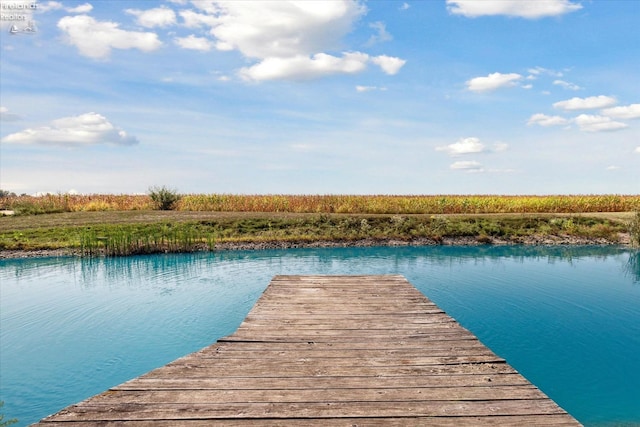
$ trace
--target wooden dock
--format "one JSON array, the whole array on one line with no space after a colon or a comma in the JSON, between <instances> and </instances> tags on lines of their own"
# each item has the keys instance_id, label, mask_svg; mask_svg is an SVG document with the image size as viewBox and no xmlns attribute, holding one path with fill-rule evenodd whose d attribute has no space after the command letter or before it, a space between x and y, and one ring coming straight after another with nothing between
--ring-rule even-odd
<instances>
[{"instance_id":1,"label":"wooden dock","mask_svg":"<svg viewBox=\"0 0 640 427\"><path fill-rule=\"evenodd\" d=\"M177 426L400 426L423 425L454 426L468 425L577 426L578 422L416 289L401 275L379 276L276 276L236 332L210 346L63 410L41 421L41 426Z\"/></svg>"}]
</instances>

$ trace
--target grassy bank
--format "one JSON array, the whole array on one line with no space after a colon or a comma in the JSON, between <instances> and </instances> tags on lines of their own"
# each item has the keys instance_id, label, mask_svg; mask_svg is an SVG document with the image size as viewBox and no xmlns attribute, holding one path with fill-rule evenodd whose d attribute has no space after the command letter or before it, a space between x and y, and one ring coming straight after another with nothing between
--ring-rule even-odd
<instances>
[{"instance_id":1,"label":"grassy bank","mask_svg":"<svg viewBox=\"0 0 640 427\"><path fill-rule=\"evenodd\" d=\"M179 195L163 187L144 195L85 195L51 194L37 197L17 196L3 192L0 201L0 210L12 211L13 215L0 218L0 251L63 249L86 255L122 255L142 253L206 250L235 243L299 243L324 241L349 243L366 240L379 242L394 241L441 243L446 239L461 239L477 243L534 243L551 237L570 242L575 240L614 243L636 242L640 219L629 212L640 210L640 195L510 196L482 195L458 196L445 195L425 196L287 195L231 195L227 194Z\"/></svg>"},{"instance_id":2,"label":"grassy bank","mask_svg":"<svg viewBox=\"0 0 640 427\"><path fill-rule=\"evenodd\" d=\"M181 211L107 211L103 212L77 212L31 216L0 217L0 250L66 249L86 255L123 255L136 253L177 252L212 249L217 245L238 242L295 242L336 241L347 242L368 239L376 241L395 240L403 241L428 240L437 244L448 238L468 238L479 244L505 243L527 243L531 238L542 239L549 237L575 238L614 243L618 242L622 233L627 233L633 214L595 214L591 215L557 214L497 214L487 215L345 214L247 213L185 212Z\"/></svg>"}]
</instances>

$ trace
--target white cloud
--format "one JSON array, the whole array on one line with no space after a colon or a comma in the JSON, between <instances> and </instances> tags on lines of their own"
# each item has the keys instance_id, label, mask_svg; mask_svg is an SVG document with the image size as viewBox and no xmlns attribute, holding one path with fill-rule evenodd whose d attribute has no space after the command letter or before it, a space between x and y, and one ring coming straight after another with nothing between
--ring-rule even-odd
<instances>
[{"instance_id":1,"label":"white cloud","mask_svg":"<svg viewBox=\"0 0 640 427\"><path fill-rule=\"evenodd\" d=\"M538 113L531 116L527 123L529 125L537 124L544 127L553 126L565 125L569 123L569 120L560 116L550 116L540 113Z\"/></svg>"},{"instance_id":2,"label":"white cloud","mask_svg":"<svg viewBox=\"0 0 640 427\"><path fill-rule=\"evenodd\" d=\"M436 147L436 151L443 151L447 152L450 156L455 156L474 153L479 153L485 151L485 146L481 143L479 139L475 137L470 137L466 138L462 138L455 143L444 146Z\"/></svg>"},{"instance_id":3,"label":"white cloud","mask_svg":"<svg viewBox=\"0 0 640 427\"><path fill-rule=\"evenodd\" d=\"M361 72L371 63L378 65L384 73L391 75L396 74L405 63L402 59L385 55L373 57L361 52L345 51L342 42L343 37L351 31L356 21L368 11L360 0L291 1L287 2L261 1L229 1L200 0L190 2L197 9L178 12L186 26L192 28L206 26L210 27L210 34L215 38L214 47L223 51L237 50L248 58L258 61L238 71L243 79L256 81L282 79L304 80L334 74L349 74ZM379 42L392 39L383 22L375 22L370 26L378 31L370 42ZM334 52L344 50L342 54Z\"/></svg>"},{"instance_id":4,"label":"white cloud","mask_svg":"<svg viewBox=\"0 0 640 427\"><path fill-rule=\"evenodd\" d=\"M620 106L606 109L602 110L602 114L611 117L619 119L635 119L640 118L640 104L633 104L626 106Z\"/></svg>"},{"instance_id":5,"label":"white cloud","mask_svg":"<svg viewBox=\"0 0 640 427\"><path fill-rule=\"evenodd\" d=\"M356 89L357 92L361 92L378 91L386 91L387 89L386 87L370 86L357 85L355 89Z\"/></svg>"},{"instance_id":6,"label":"white cloud","mask_svg":"<svg viewBox=\"0 0 640 427\"><path fill-rule=\"evenodd\" d=\"M92 5L88 3L84 3L84 4L71 8L65 8L66 11L72 13L76 13L80 14L87 13L93 10L93 6Z\"/></svg>"},{"instance_id":7,"label":"white cloud","mask_svg":"<svg viewBox=\"0 0 640 427\"><path fill-rule=\"evenodd\" d=\"M369 27L376 30L376 34L371 36L368 41L366 45L371 45L392 40L393 38L390 33L388 33L386 29L386 25L380 21L369 24Z\"/></svg>"},{"instance_id":8,"label":"white cloud","mask_svg":"<svg viewBox=\"0 0 640 427\"><path fill-rule=\"evenodd\" d=\"M606 170L611 171L616 170L620 170L621 168L621 167L613 165L611 165L607 167Z\"/></svg>"},{"instance_id":9,"label":"white cloud","mask_svg":"<svg viewBox=\"0 0 640 427\"><path fill-rule=\"evenodd\" d=\"M543 75L548 75L556 77L561 77L563 76L563 72L558 71L538 66L534 67L527 70L531 75L526 78L531 79L536 79L538 76Z\"/></svg>"},{"instance_id":10,"label":"white cloud","mask_svg":"<svg viewBox=\"0 0 640 427\"><path fill-rule=\"evenodd\" d=\"M397 74L407 61L396 57L392 57L384 55L381 55L376 57L371 58L372 62L380 67L385 73L389 75L393 75Z\"/></svg>"},{"instance_id":11,"label":"white cloud","mask_svg":"<svg viewBox=\"0 0 640 427\"><path fill-rule=\"evenodd\" d=\"M97 21L93 18L85 15L63 17L58 23L58 28L65 33L68 43L76 46L82 55L95 59L106 59L110 54L112 49L137 49L147 52L152 51L160 47L161 43L155 33L147 32L126 31L119 28L117 23L105 21Z\"/></svg>"},{"instance_id":12,"label":"white cloud","mask_svg":"<svg viewBox=\"0 0 640 427\"><path fill-rule=\"evenodd\" d=\"M185 37L178 37L174 40L176 44L185 49L195 50L202 51L210 51L213 47L213 43L209 39L192 35Z\"/></svg>"},{"instance_id":13,"label":"white cloud","mask_svg":"<svg viewBox=\"0 0 640 427\"><path fill-rule=\"evenodd\" d=\"M466 83L468 90L476 92L483 92L495 90L502 87L510 87L515 85L517 81L523 77L519 74L513 73L505 74L497 72L484 77L478 77L470 79Z\"/></svg>"},{"instance_id":14,"label":"white cloud","mask_svg":"<svg viewBox=\"0 0 640 427\"><path fill-rule=\"evenodd\" d=\"M639 146L633 151L636 153L640 154L640 146Z\"/></svg>"},{"instance_id":15,"label":"white cloud","mask_svg":"<svg viewBox=\"0 0 640 427\"><path fill-rule=\"evenodd\" d=\"M163 27L174 25L176 22L176 15L174 11L166 7L155 8L146 10L130 9L126 9L125 12L136 17L138 24L146 28Z\"/></svg>"},{"instance_id":16,"label":"white cloud","mask_svg":"<svg viewBox=\"0 0 640 427\"><path fill-rule=\"evenodd\" d=\"M483 166L479 162L475 161L457 161L450 165L450 168L456 170L464 170L468 172L484 172Z\"/></svg>"},{"instance_id":17,"label":"white cloud","mask_svg":"<svg viewBox=\"0 0 640 427\"><path fill-rule=\"evenodd\" d=\"M499 15L513 16L531 19L560 15L576 11L583 7L579 4L573 3L568 0L538 0L534 1L512 0L447 0L446 2L448 11L453 14L462 15L468 17L473 17Z\"/></svg>"},{"instance_id":18,"label":"white cloud","mask_svg":"<svg viewBox=\"0 0 640 427\"><path fill-rule=\"evenodd\" d=\"M617 102L615 98L608 96L600 95L602 96L595 96L584 98L575 97L568 100L557 102L553 104L553 107L565 110L572 110L595 109L610 107Z\"/></svg>"},{"instance_id":19,"label":"white cloud","mask_svg":"<svg viewBox=\"0 0 640 427\"><path fill-rule=\"evenodd\" d=\"M207 13L212 14L216 14L220 13L225 3L235 0L189 0L187 3L189 2L198 9ZM250 1L257 1L255 0L247 0Z\"/></svg>"},{"instance_id":20,"label":"white cloud","mask_svg":"<svg viewBox=\"0 0 640 427\"><path fill-rule=\"evenodd\" d=\"M62 118L52 121L49 125L36 128L31 128L2 137L2 143L55 145L74 146L83 146L99 144L130 145L137 144L138 140L121 129L114 126L102 115L93 112L75 116Z\"/></svg>"},{"instance_id":21,"label":"white cloud","mask_svg":"<svg viewBox=\"0 0 640 427\"><path fill-rule=\"evenodd\" d=\"M240 74L244 79L257 81L283 79L303 80L316 78L337 73L352 74L363 71L366 67L369 57L367 54L356 52L351 53L344 53L342 57L338 57L322 53L315 54L311 58L301 55L293 57L270 57L255 65L250 67L246 67L240 70Z\"/></svg>"},{"instance_id":22,"label":"white cloud","mask_svg":"<svg viewBox=\"0 0 640 427\"><path fill-rule=\"evenodd\" d=\"M575 84L561 80L556 80L552 82L554 83L552 84L557 85L563 87L564 89L576 91L582 89L581 87Z\"/></svg>"},{"instance_id":23,"label":"white cloud","mask_svg":"<svg viewBox=\"0 0 640 427\"><path fill-rule=\"evenodd\" d=\"M49 1L44 3L37 3L37 12L47 12L55 10L64 10L70 13L82 14L87 13L93 10L93 6L89 3L85 3L74 7L64 7L63 3L56 1Z\"/></svg>"},{"instance_id":24,"label":"white cloud","mask_svg":"<svg viewBox=\"0 0 640 427\"><path fill-rule=\"evenodd\" d=\"M580 130L589 132L612 131L620 130L628 127L628 125L624 123L613 121L610 117L594 115L581 114L572 120L579 126Z\"/></svg>"},{"instance_id":25,"label":"white cloud","mask_svg":"<svg viewBox=\"0 0 640 427\"><path fill-rule=\"evenodd\" d=\"M5 122L20 121L22 118L18 115L10 112L8 108L3 106L0 106L0 121Z\"/></svg>"},{"instance_id":26,"label":"white cloud","mask_svg":"<svg viewBox=\"0 0 640 427\"><path fill-rule=\"evenodd\" d=\"M533 87L533 85L531 84L528 84L520 86L524 89L532 89Z\"/></svg>"},{"instance_id":27,"label":"white cloud","mask_svg":"<svg viewBox=\"0 0 640 427\"><path fill-rule=\"evenodd\" d=\"M49 2L42 3L38 3L38 4L37 8L38 12L48 12L54 10L59 10L63 8L63 4L57 1L47 1Z\"/></svg>"},{"instance_id":28,"label":"white cloud","mask_svg":"<svg viewBox=\"0 0 640 427\"><path fill-rule=\"evenodd\" d=\"M403 11L407 10L411 7L410 6L408 3L404 2L400 7L399 9Z\"/></svg>"},{"instance_id":29,"label":"white cloud","mask_svg":"<svg viewBox=\"0 0 640 427\"><path fill-rule=\"evenodd\" d=\"M366 13L366 8L358 2L345 0L330 0L328 1L272 2L266 1L221 1L200 3L201 9L215 13L217 21L211 32L218 40L218 48L222 50L237 49L246 56L252 58L289 57L313 54L341 46L340 39L351 30L354 22Z\"/></svg>"},{"instance_id":30,"label":"white cloud","mask_svg":"<svg viewBox=\"0 0 640 427\"><path fill-rule=\"evenodd\" d=\"M182 18L186 27L191 28L196 28L204 26L215 26L219 20L214 16L195 12L192 10L184 10L179 12L179 14Z\"/></svg>"}]
</instances>

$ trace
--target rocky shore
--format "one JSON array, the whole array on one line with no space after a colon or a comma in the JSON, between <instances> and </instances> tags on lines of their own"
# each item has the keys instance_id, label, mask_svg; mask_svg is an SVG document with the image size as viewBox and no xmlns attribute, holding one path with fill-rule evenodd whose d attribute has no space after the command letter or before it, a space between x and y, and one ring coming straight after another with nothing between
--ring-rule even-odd
<instances>
[{"instance_id":1,"label":"rocky shore","mask_svg":"<svg viewBox=\"0 0 640 427\"><path fill-rule=\"evenodd\" d=\"M373 239L329 241L325 240L315 241L299 241L223 242L215 244L215 250L257 250L303 248L359 247L388 246L396 247L403 246L429 246L444 245L451 246L455 245L466 246L491 245L540 245L544 246L567 245L621 245L625 246L630 244L630 239L628 233L620 233L616 241L600 238L588 238L564 235L566 236L537 235L524 237L515 237L510 239L467 237L445 237L440 240L436 240L428 238L417 238L409 240L391 239ZM46 249L29 251L19 250L0 250L0 259L76 256L81 255L76 251L65 249Z\"/></svg>"}]
</instances>

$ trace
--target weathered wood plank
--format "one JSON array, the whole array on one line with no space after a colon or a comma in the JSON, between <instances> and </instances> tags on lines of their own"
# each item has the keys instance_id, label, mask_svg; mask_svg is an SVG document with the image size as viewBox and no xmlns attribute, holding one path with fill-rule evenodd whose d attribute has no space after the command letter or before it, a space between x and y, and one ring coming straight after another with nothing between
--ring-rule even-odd
<instances>
[{"instance_id":1,"label":"weathered wood plank","mask_svg":"<svg viewBox=\"0 0 640 427\"><path fill-rule=\"evenodd\" d=\"M497 373L495 374L420 375L404 376L377 376L373 382L371 377L362 376L346 377L294 377L282 378L260 377L210 377L188 378L169 376L165 377L157 375L143 376L116 386L111 390L165 390L169 389L220 390L269 390L273 389L304 390L347 389L373 387L377 389L392 388L419 388L442 387L484 387L489 385L502 386L514 386L531 385L522 375L514 373Z\"/></svg>"},{"instance_id":2,"label":"weathered wood plank","mask_svg":"<svg viewBox=\"0 0 640 427\"><path fill-rule=\"evenodd\" d=\"M293 377L347 377L359 376L376 378L382 376L444 375L488 375L500 373L516 373L514 369L504 363L494 364L463 364L416 366L364 366L357 369L341 367L328 366L318 367L311 364L305 365L293 366L282 372L267 372L263 369L254 367L249 364L242 366L228 366L223 369L218 367L193 366L187 364L172 364L165 366L161 372L152 372L147 375L151 378L157 378L171 376L179 376L187 378L216 377L214 376L237 377L288 378Z\"/></svg>"},{"instance_id":3,"label":"weathered wood plank","mask_svg":"<svg viewBox=\"0 0 640 427\"><path fill-rule=\"evenodd\" d=\"M400 329L387 331L383 330L366 330L354 329L332 330L313 330L305 329L301 330L285 328L278 329L266 329L258 336L254 333L245 329L240 330L233 336L237 340L253 340L258 339L262 341L275 341L292 339L299 340L307 340L312 341L316 340L329 341L333 338L366 340L374 341L385 339L392 331L395 339L409 338L423 336L452 335L457 337L470 336L469 332L461 331L454 327L445 326L440 328L412 329Z\"/></svg>"},{"instance_id":4,"label":"weathered wood plank","mask_svg":"<svg viewBox=\"0 0 640 427\"><path fill-rule=\"evenodd\" d=\"M279 317L273 317L251 318L246 320L245 326L253 326L257 328L261 328L268 327L275 324L285 327L311 328L324 329L330 328L337 329L343 328L378 329L399 329L428 327L434 325L444 325L456 322L449 319L434 319L422 322L418 321L405 320L400 316L364 316L349 318L344 317L339 319L321 318L317 316L303 315L292 316L285 318L284 315ZM399 320L403 323L394 326L393 323Z\"/></svg>"},{"instance_id":5,"label":"weathered wood plank","mask_svg":"<svg viewBox=\"0 0 640 427\"><path fill-rule=\"evenodd\" d=\"M365 332L361 334L354 333L341 335L337 334L331 335L313 334L306 334L303 336L298 336L291 334L287 336L273 334L256 336L249 334L242 334L234 335L221 339L220 342L251 342L274 343L280 342L301 343L307 342L310 343L333 342L346 343L354 341L367 342L371 345L376 345L384 340L384 334L374 334L370 332ZM474 340L474 336L470 332L452 330L443 332L431 333L424 332L403 334L399 332L394 335L395 342L413 340L418 340L429 341L435 339L442 341L449 340L455 341L463 339Z\"/></svg>"},{"instance_id":6,"label":"weathered wood plank","mask_svg":"<svg viewBox=\"0 0 640 427\"><path fill-rule=\"evenodd\" d=\"M146 390L115 390L99 395L90 405L125 405L132 402L149 405L160 404L182 404L197 403L208 404L214 396L216 404L235 403L267 403L286 402L291 403L316 402L351 402L355 404L362 402L399 402L470 401L505 400L526 400L545 399L544 395L533 385L510 386L501 386L485 383L485 386L471 387L465 385L456 387L404 388L377 388L373 387L344 389L332 387L321 390L315 389L244 389L222 390L200 389Z\"/></svg>"},{"instance_id":7,"label":"weathered wood plank","mask_svg":"<svg viewBox=\"0 0 640 427\"><path fill-rule=\"evenodd\" d=\"M235 333L210 346L64 410L42 421L43 425L165 426L178 424L188 426L312 426L499 425L579 425L573 418L411 285L401 275L382 276L276 276Z\"/></svg>"},{"instance_id":8,"label":"weathered wood plank","mask_svg":"<svg viewBox=\"0 0 640 427\"><path fill-rule=\"evenodd\" d=\"M280 359L287 358L294 359L311 357L316 359L357 358L393 358L397 359L429 356L434 357L438 356L442 357L449 356L454 349L458 356L485 356L494 355L490 350L485 347L449 347L425 350L424 349L402 350L382 350L378 349L370 350L366 349L320 350L311 351L307 350L296 350L258 349L251 351L229 350L230 351L218 350L198 353L198 357L202 359Z\"/></svg>"},{"instance_id":9,"label":"weathered wood plank","mask_svg":"<svg viewBox=\"0 0 640 427\"><path fill-rule=\"evenodd\" d=\"M267 370L274 374L303 368L307 366L323 369L342 369L346 371L370 367L392 367L396 366L409 367L418 367L452 365L462 365L488 363L503 363L505 360L493 355L485 355L457 356L447 356L399 358L368 358L346 357L335 357L330 359L319 357L304 357L293 359L288 358L256 359L250 359L251 369ZM230 369L247 363L247 359L229 358L194 358L180 361L180 365L187 364L192 368L205 368Z\"/></svg>"},{"instance_id":10,"label":"weathered wood plank","mask_svg":"<svg viewBox=\"0 0 640 427\"><path fill-rule=\"evenodd\" d=\"M366 340L358 341L354 340L342 342L338 341L326 342L288 342L270 343L267 347L263 342L243 341L229 341L230 337L223 338L216 343L193 354L214 352L221 348L228 352L235 351L278 350L285 351L312 351L333 350L337 351L348 350L383 350L387 351L392 350L422 351L423 354L431 349L450 348L453 355L457 349L477 346L486 347L476 339L470 339L466 336L460 339L456 339L448 335L445 340L438 337L432 337L428 340L424 338L413 338L409 340L390 340L377 342L375 347L371 347L371 342Z\"/></svg>"},{"instance_id":11,"label":"weathered wood plank","mask_svg":"<svg viewBox=\"0 0 640 427\"><path fill-rule=\"evenodd\" d=\"M248 419L215 419L200 420L196 419L180 420L180 425L187 427L216 427L220 426L229 427L357 427L389 427L426 426L457 427L463 426L482 427L488 426L492 427L535 426L577 426L576 422L564 414L550 414L544 416L544 424L541 424L541 417L536 415L508 415L495 415L479 417L460 416L452 417L441 416L433 417L419 417L405 416L389 418L385 417L331 418L296 418L278 419L270 418ZM165 420L155 419L151 420L102 421L98 424L103 427L176 427L176 420ZM96 422L77 421L72 424L73 427L96 427ZM70 427L69 422L48 422L46 427Z\"/></svg>"},{"instance_id":12,"label":"weathered wood plank","mask_svg":"<svg viewBox=\"0 0 640 427\"><path fill-rule=\"evenodd\" d=\"M212 403L180 403L153 405L130 402L115 405L83 404L74 406L60 412L56 418L57 421L90 420L94 421L131 419L135 420L156 419L172 419L177 420L198 418L203 419L228 418L235 419L273 417L316 418L356 417L376 416L381 417L408 416L486 416L498 413L506 413L516 415L542 415L563 413L562 409L549 399L529 400L456 401L349 402L318 401L310 402L271 402L267 403L253 402L226 403L222 404Z\"/></svg>"}]
</instances>

